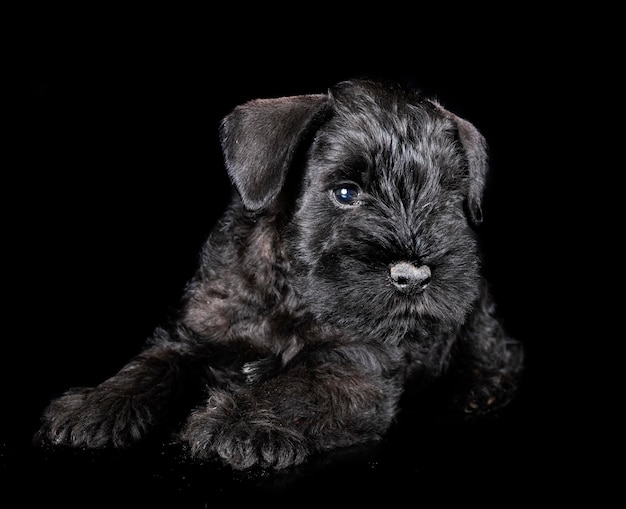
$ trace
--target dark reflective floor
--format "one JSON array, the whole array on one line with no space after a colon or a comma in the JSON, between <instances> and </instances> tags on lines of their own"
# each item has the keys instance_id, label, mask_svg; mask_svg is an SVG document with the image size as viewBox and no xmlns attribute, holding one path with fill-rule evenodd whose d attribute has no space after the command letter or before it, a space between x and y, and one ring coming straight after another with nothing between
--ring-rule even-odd
<instances>
[{"instance_id":1,"label":"dark reflective floor","mask_svg":"<svg viewBox=\"0 0 626 509\"><path fill-rule=\"evenodd\" d=\"M219 464L195 464L184 458L178 448L161 444L151 444L122 452L98 452L63 450L52 452L13 443L5 445L2 456L6 486L23 502L42 503L69 499L78 505L88 499L111 502L127 498L143 498L149 505L167 500L199 508L217 501L300 500L304 502L328 502L333 499L362 503L388 496L400 503L410 500L444 504L480 501L481 505L489 505L508 492L519 502L558 501L562 493L584 493L585 487L563 476L564 468L570 469L580 459L573 456L566 439L550 420L550 414L533 407L527 393L498 418L478 424L452 423L412 416L403 416L396 427L383 442L314 457L306 464L296 468L273 473L254 471L245 473L235 472Z\"/></svg>"}]
</instances>

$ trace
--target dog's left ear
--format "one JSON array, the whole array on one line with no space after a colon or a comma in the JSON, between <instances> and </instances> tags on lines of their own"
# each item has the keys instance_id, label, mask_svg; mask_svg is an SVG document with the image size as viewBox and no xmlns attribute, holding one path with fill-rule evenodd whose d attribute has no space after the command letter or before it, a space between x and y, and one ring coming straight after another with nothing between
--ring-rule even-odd
<instances>
[{"instance_id":1,"label":"dog's left ear","mask_svg":"<svg viewBox=\"0 0 626 509\"><path fill-rule=\"evenodd\" d=\"M285 181L287 171L293 160L300 142L328 102L328 96L315 94L269 99L256 99L238 106L221 121L220 128L220 138L227 172L247 209L256 211L267 207L278 195Z\"/></svg>"},{"instance_id":2,"label":"dog's left ear","mask_svg":"<svg viewBox=\"0 0 626 509\"><path fill-rule=\"evenodd\" d=\"M486 142L484 138L476 128L469 122L461 118L455 116L456 123L458 128L459 136L462 145L465 150L468 162L469 176L468 208L472 221L476 225L482 222L482 199L488 167L488 158Z\"/></svg>"},{"instance_id":3,"label":"dog's left ear","mask_svg":"<svg viewBox=\"0 0 626 509\"><path fill-rule=\"evenodd\" d=\"M475 126L466 120L459 117L437 104L437 107L449 118L456 124L460 142L465 152L468 165L469 181L469 186L467 202L470 218L474 225L479 225L482 221L482 198L485 185L488 168L488 158L486 141L482 135Z\"/></svg>"}]
</instances>

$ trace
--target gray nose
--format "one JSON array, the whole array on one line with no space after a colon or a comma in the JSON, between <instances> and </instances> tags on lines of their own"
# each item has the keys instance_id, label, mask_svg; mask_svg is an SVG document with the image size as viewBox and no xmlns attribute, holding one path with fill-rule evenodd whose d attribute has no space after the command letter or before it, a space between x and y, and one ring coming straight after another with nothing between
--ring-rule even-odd
<instances>
[{"instance_id":1,"label":"gray nose","mask_svg":"<svg viewBox=\"0 0 626 509\"><path fill-rule=\"evenodd\" d=\"M429 283L431 278L431 269L426 265L422 265L417 267L413 264L408 262L398 262L390 266L389 273L392 282L399 290L406 291L423 291Z\"/></svg>"}]
</instances>

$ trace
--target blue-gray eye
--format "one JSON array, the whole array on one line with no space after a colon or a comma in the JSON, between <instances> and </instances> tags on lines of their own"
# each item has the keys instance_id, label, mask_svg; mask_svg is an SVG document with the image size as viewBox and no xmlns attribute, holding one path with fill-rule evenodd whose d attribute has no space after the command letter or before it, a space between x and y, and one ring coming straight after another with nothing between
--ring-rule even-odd
<instances>
[{"instance_id":1,"label":"blue-gray eye","mask_svg":"<svg viewBox=\"0 0 626 509\"><path fill-rule=\"evenodd\" d=\"M340 204L346 206L353 206L359 204L359 200L360 190L357 185L351 184L344 184L339 187L333 190L333 195L335 200Z\"/></svg>"}]
</instances>

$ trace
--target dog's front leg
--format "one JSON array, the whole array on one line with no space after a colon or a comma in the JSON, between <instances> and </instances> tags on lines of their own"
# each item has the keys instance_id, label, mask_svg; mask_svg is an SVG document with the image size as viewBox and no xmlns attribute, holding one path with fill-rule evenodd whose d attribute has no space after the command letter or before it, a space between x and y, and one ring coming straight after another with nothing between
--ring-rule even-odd
<instances>
[{"instance_id":1,"label":"dog's front leg","mask_svg":"<svg viewBox=\"0 0 626 509\"><path fill-rule=\"evenodd\" d=\"M279 469L301 463L312 453L377 439L387 430L395 413L400 391L398 380L384 369L385 364L378 351L361 345L324 349L300 355L283 370L260 383L243 387L236 391L212 389L205 405L191 415L180 437L188 443L192 456L203 459L219 457L236 469L244 469L255 466L268 467Z\"/></svg>"},{"instance_id":2,"label":"dog's front leg","mask_svg":"<svg viewBox=\"0 0 626 509\"><path fill-rule=\"evenodd\" d=\"M169 332L160 329L156 335L158 339L133 359L116 374L95 387L72 388L50 403L43 413L41 426L35 437L35 443L91 448L116 447L126 447L155 431L158 426L170 424L177 406L189 398L196 388L210 382L209 378L215 376L215 371L208 369L208 359L215 360L209 346L179 338L175 342Z\"/></svg>"},{"instance_id":3,"label":"dog's front leg","mask_svg":"<svg viewBox=\"0 0 626 509\"><path fill-rule=\"evenodd\" d=\"M462 330L457 345L459 353L454 356L457 361L455 373L462 390L454 398L454 405L468 416L479 415L492 412L501 408L507 404L518 390L524 363L524 349L521 343L507 335L495 312L495 305L489 292L485 290L475 309Z\"/></svg>"}]
</instances>

